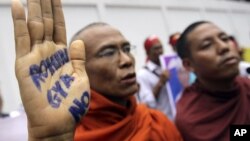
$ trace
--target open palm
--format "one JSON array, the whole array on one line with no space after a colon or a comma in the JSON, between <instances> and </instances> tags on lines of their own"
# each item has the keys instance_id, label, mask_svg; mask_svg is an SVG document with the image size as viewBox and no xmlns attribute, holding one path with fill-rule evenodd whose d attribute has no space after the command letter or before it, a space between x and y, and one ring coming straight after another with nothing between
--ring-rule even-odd
<instances>
[{"instance_id":1,"label":"open palm","mask_svg":"<svg viewBox=\"0 0 250 141\"><path fill-rule=\"evenodd\" d=\"M16 62L15 66L16 74L22 99L28 119L29 139L41 139L44 137L50 137L65 136L72 137L74 133L75 125L86 112L89 105L89 82L86 74L84 65L85 59L85 52L83 42L79 41L73 42L69 49L67 49L65 24L60 0L27 0L28 8L28 19L26 20L24 9L19 0L12 0L12 14L15 34L16 52Z\"/></svg>"}]
</instances>

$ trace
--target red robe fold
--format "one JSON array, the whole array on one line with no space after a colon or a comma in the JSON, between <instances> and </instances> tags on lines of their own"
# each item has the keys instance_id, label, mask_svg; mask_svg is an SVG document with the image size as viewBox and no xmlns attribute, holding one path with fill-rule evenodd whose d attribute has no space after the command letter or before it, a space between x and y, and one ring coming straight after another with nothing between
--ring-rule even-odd
<instances>
[{"instance_id":1,"label":"red robe fold","mask_svg":"<svg viewBox=\"0 0 250 141\"><path fill-rule=\"evenodd\" d=\"M230 136L229 135L230 131L229 128L231 124L250 124L250 80L245 78L238 77L235 82L235 86L233 88L218 92L212 92L204 88L198 81L193 85L185 90L182 97L178 103L177 106L176 124L185 141L229 141Z\"/></svg>"},{"instance_id":2,"label":"red robe fold","mask_svg":"<svg viewBox=\"0 0 250 141\"><path fill-rule=\"evenodd\" d=\"M75 132L75 141L148 141L152 140L157 141L183 141L179 133L174 125L163 114L158 111L152 110L148 108L144 105L137 105L134 97L130 97L129 102L129 106L125 107L112 102L96 92L92 91L91 96L90 108L86 116L82 118L82 119Z\"/></svg>"}]
</instances>

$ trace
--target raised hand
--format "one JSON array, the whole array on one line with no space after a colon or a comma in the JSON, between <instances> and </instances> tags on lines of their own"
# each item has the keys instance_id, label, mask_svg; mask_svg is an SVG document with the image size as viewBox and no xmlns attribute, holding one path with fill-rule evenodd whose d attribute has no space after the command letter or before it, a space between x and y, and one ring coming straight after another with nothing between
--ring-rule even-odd
<instances>
[{"instance_id":1,"label":"raised hand","mask_svg":"<svg viewBox=\"0 0 250 141\"><path fill-rule=\"evenodd\" d=\"M165 84L168 79L169 79L170 75L169 71L168 70L164 70L160 76L160 82L163 84Z\"/></svg>"},{"instance_id":2,"label":"raised hand","mask_svg":"<svg viewBox=\"0 0 250 141\"><path fill-rule=\"evenodd\" d=\"M28 16L27 23L23 6L22 5L19 0L12 0L12 14L15 34L16 54L16 60L15 69L21 96L28 119L28 124L29 140L73 140L75 126L76 124L86 112L88 108L90 95L88 78L86 74L84 65L85 59L85 53L84 46L82 41L76 41L67 49L65 24L60 0L27 0L28 10Z\"/></svg>"}]
</instances>

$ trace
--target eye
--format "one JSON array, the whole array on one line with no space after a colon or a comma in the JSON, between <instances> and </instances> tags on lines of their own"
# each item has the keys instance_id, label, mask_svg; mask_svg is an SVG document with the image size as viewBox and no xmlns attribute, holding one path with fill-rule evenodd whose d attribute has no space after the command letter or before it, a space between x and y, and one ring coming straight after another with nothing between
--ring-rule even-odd
<instances>
[{"instance_id":1,"label":"eye","mask_svg":"<svg viewBox=\"0 0 250 141\"><path fill-rule=\"evenodd\" d=\"M207 41L209 40L205 41L204 41L201 46L201 49L205 49L209 48L212 44L211 41Z\"/></svg>"},{"instance_id":2,"label":"eye","mask_svg":"<svg viewBox=\"0 0 250 141\"><path fill-rule=\"evenodd\" d=\"M107 57L112 56L116 53L116 49L114 48L107 48L98 53L98 56L103 57Z\"/></svg>"},{"instance_id":3,"label":"eye","mask_svg":"<svg viewBox=\"0 0 250 141\"><path fill-rule=\"evenodd\" d=\"M221 35L221 40L225 41L225 42L230 40L229 36L225 35L223 35L222 37Z\"/></svg>"},{"instance_id":4,"label":"eye","mask_svg":"<svg viewBox=\"0 0 250 141\"><path fill-rule=\"evenodd\" d=\"M122 47L123 52L128 53L130 53L131 47L131 45L126 45Z\"/></svg>"}]
</instances>

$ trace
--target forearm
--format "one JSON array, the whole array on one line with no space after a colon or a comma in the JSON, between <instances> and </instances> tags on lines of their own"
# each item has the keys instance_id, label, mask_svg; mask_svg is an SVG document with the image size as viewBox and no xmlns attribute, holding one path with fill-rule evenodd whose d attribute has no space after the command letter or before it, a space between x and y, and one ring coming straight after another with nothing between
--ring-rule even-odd
<instances>
[{"instance_id":1,"label":"forearm","mask_svg":"<svg viewBox=\"0 0 250 141\"><path fill-rule=\"evenodd\" d=\"M166 70L161 73L163 74L161 74L159 79L153 90L154 95L157 100L159 96L159 94L162 88L166 83L166 80L167 82L169 78L169 74L168 70Z\"/></svg>"}]
</instances>

